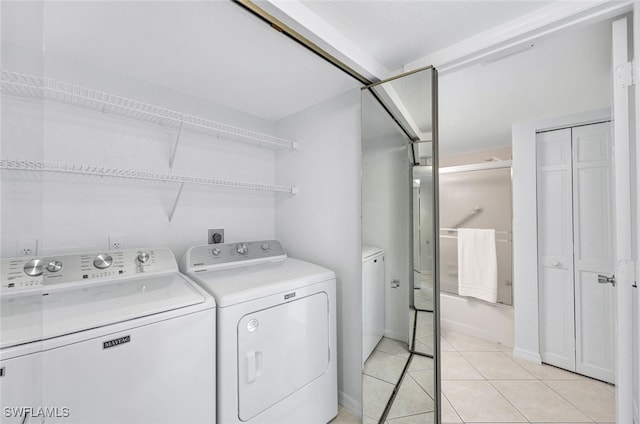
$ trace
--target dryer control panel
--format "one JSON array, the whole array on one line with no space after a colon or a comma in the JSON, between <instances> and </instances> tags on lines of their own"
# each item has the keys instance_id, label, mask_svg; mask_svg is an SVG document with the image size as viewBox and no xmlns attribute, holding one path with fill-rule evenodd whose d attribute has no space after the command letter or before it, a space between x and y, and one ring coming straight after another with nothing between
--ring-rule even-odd
<instances>
[{"instance_id":1,"label":"dryer control panel","mask_svg":"<svg viewBox=\"0 0 640 424\"><path fill-rule=\"evenodd\" d=\"M190 248L185 255L182 262L183 270L189 270L208 269L213 267L230 266L237 264L247 265L253 262L275 261L285 259L287 256L282 244L276 240L264 240L260 241L254 241L218 244L198 246Z\"/></svg>"},{"instance_id":2,"label":"dryer control panel","mask_svg":"<svg viewBox=\"0 0 640 424\"><path fill-rule=\"evenodd\" d=\"M97 281L107 281L145 273L174 272L178 270L175 258L171 250L164 248L149 248L147 249L128 249L65 255L41 257L24 257L5 259L1 259L0 276L0 293L20 292L32 290L90 283Z\"/></svg>"}]
</instances>

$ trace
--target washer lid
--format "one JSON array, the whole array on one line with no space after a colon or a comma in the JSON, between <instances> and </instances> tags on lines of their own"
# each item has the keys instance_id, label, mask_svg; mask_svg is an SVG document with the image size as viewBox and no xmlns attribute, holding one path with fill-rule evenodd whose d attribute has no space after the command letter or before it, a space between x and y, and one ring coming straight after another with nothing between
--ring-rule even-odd
<instances>
[{"instance_id":1,"label":"washer lid","mask_svg":"<svg viewBox=\"0 0 640 424\"><path fill-rule=\"evenodd\" d=\"M288 292L295 289L330 280L335 279L335 273L325 268L303 261L291 258L268 263L260 263L232 268L197 271L187 274L193 279L199 283L214 296L218 307L224 307L280 293Z\"/></svg>"},{"instance_id":2,"label":"washer lid","mask_svg":"<svg viewBox=\"0 0 640 424\"><path fill-rule=\"evenodd\" d=\"M381 248L370 246L362 246L362 259L365 260L371 257L381 254L385 253L384 252Z\"/></svg>"},{"instance_id":3,"label":"washer lid","mask_svg":"<svg viewBox=\"0 0 640 424\"><path fill-rule=\"evenodd\" d=\"M21 344L28 343L104 326L202 303L206 300L193 284L178 273L169 273L145 278L139 277L98 283L66 289L47 290L13 295L8 293L0 298L0 349Z\"/></svg>"}]
</instances>

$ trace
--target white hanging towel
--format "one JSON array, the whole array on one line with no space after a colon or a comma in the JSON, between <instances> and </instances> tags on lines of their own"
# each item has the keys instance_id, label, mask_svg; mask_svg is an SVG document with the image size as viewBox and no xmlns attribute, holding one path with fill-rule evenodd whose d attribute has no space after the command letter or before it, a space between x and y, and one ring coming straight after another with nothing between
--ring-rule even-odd
<instances>
[{"instance_id":1,"label":"white hanging towel","mask_svg":"<svg viewBox=\"0 0 640 424\"><path fill-rule=\"evenodd\" d=\"M497 260L495 234L495 229L483 229L461 228L458 231L458 294L462 296L471 296L488 302L497 303Z\"/></svg>"}]
</instances>

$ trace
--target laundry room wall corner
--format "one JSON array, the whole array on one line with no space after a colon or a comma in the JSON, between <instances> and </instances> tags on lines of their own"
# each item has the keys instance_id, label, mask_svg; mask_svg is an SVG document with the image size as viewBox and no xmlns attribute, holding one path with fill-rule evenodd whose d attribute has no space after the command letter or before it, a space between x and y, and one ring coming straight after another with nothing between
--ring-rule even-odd
<instances>
[{"instance_id":1,"label":"laundry room wall corner","mask_svg":"<svg viewBox=\"0 0 640 424\"><path fill-rule=\"evenodd\" d=\"M360 163L360 89L353 89L343 94L278 121L276 125L276 135L297 140L299 147L296 151L276 152L276 184L285 181L296 181L300 191L296 196L277 197L275 209L275 235L287 249L289 255L321 265L334 271L337 277L338 389L340 404L354 413L360 415L362 391L361 384L361 260L360 187L361 172Z\"/></svg>"}]
</instances>

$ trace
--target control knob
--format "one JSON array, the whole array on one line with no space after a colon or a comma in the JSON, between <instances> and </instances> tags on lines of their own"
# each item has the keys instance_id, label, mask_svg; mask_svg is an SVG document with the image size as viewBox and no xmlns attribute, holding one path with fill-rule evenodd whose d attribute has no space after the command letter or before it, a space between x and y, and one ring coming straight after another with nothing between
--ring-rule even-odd
<instances>
[{"instance_id":1,"label":"control knob","mask_svg":"<svg viewBox=\"0 0 640 424\"><path fill-rule=\"evenodd\" d=\"M267 243L263 243L261 246L261 247L263 251L267 251L270 250L270 245Z\"/></svg>"},{"instance_id":2,"label":"control knob","mask_svg":"<svg viewBox=\"0 0 640 424\"><path fill-rule=\"evenodd\" d=\"M220 255L221 254L221 250L219 248L215 248L211 251L214 257L215 255L216 257Z\"/></svg>"},{"instance_id":3,"label":"control knob","mask_svg":"<svg viewBox=\"0 0 640 424\"><path fill-rule=\"evenodd\" d=\"M238 243L236 246L236 250L238 254L245 255L248 253L248 247L246 243Z\"/></svg>"},{"instance_id":4,"label":"control knob","mask_svg":"<svg viewBox=\"0 0 640 424\"><path fill-rule=\"evenodd\" d=\"M28 262L24 265L23 269L25 273L26 274L33 277L42 275L43 269L43 261L40 259L33 259Z\"/></svg>"},{"instance_id":5,"label":"control knob","mask_svg":"<svg viewBox=\"0 0 640 424\"><path fill-rule=\"evenodd\" d=\"M147 263L150 258L150 257L149 253L145 252L139 252L137 258L138 261L142 264Z\"/></svg>"},{"instance_id":6,"label":"control knob","mask_svg":"<svg viewBox=\"0 0 640 424\"><path fill-rule=\"evenodd\" d=\"M94 259L93 263L96 268L101 269L105 269L111 266L113 262L113 258L108 254L100 254Z\"/></svg>"},{"instance_id":7,"label":"control knob","mask_svg":"<svg viewBox=\"0 0 640 424\"><path fill-rule=\"evenodd\" d=\"M54 273L59 271L62 269L63 265L61 261L56 260L52 260L47 263L46 267L47 271Z\"/></svg>"}]
</instances>

